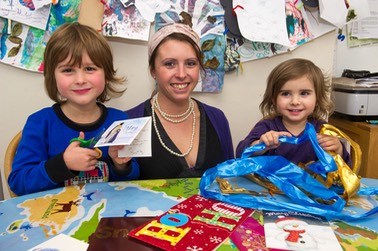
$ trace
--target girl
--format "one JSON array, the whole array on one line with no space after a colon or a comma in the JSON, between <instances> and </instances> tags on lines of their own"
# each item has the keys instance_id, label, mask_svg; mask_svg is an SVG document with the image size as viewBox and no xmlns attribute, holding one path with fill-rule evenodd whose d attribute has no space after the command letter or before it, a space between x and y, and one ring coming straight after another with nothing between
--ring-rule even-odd
<instances>
[{"instance_id":1,"label":"girl","mask_svg":"<svg viewBox=\"0 0 378 251\"><path fill-rule=\"evenodd\" d=\"M300 137L305 129L306 123L311 123L318 133L323 124L327 123L326 119L333 111L333 104L329 97L331 88L327 83L321 70L309 60L296 58L286 61L276 66L270 74L267 81L267 87L262 101L259 107L264 117L264 119L257 123L245 139L240 142L237 147L236 152L237 157L240 157L244 150L249 147L258 143L264 143L267 147L262 151L255 154L260 155L281 155L296 164L302 163L304 164L318 159L309 140L300 144L279 143L278 138L281 136L290 136ZM338 138L333 136L317 134L317 138L319 145L326 151L333 151L343 157L350 167L351 162L349 154Z\"/></svg>"},{"instance_id":2,"label":"girl","mask_svg":"<svg viewBox=\"0 0 378 251\"><path fill-rule=\"evenodd\" d=\"M79 141L70 142L72 138L91 139L104 129L108 128L114 121L128 119L127 114L120 110L105 107L102 103L117 95L121 95L124 91L116 88L124 82L123 78L117 77L114 69L112 52L105 38L92 28L78 23L62 24L52 35L47 44L44 56L44 66L45 88L50 98L56 103L51 107L45 108L29 116L22 132L22 137L13 164L12 171L8 179L11 190L18 195L26 194L59 187L63 185L78 175L80 171L89 172L97 167L102 167L103 175L106 175L106 170L110 171L110 180L132 179L139 177L139 169L137 163L129 158L117 158L116 151L108 153L108 148L102 149L102 156L98 161L99 153L93 149L81 147Z\"/></svg>"}]
</instances>

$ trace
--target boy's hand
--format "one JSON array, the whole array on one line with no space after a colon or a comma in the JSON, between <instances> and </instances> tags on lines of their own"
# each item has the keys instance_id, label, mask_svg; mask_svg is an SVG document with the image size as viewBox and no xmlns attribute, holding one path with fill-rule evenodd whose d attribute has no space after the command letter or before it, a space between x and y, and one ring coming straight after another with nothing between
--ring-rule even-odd
<instances>
[{"instance_id":1,"label":"boy's hand","mask_svg":"<svg viewBox=\"0 0 378 251\"><path fill-rule=\"evenodd\" d=\"M65 162L68 169L75 171L89 171L95 169L95 167L97 163L97 158L99 154L96 150L82 147L80 146L81 142L79 141L72 141L74 142L70 143L63 154L63 158ZM80 131L79 136L80 139L84 139L84 133Z\"/></svg>"}]
</instances>

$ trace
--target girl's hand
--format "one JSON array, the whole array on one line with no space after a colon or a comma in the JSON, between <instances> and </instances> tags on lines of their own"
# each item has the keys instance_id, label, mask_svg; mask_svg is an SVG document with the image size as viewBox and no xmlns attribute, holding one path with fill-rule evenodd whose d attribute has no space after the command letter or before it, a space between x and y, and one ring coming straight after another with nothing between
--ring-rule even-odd
<instances>
[{"instance_id":1,"label":"girl's hand","mask_svg":"<svg viewBox=\"0 0 378 251\"><path fill-rule=\"evenodd\" d=\"M321 134L317 134L317 139L319 144L322 148L323 150L328 151L332 151L341 156L342 156L343 150L342 144L338 138L334 136Z\"/></svg>"},{"instance_id":2,"label":"girl's hand","mask_svg":"<svg viewBox=\"0 0 378 251\"><path fill-rule=\"evenodd\" d=\"M290 137L292 136L289 132L283 131L277 132L279 131L270 131L262 135L261 136L257 143L264 143L267 147L267 149L277 148L280 144L279 139L280 136L286 136Z\"/></svg>"},{"instance_id":3,"label":"girl's hand","mask_svg":"<svg viewBox=\"0 0 378 251\"><path fill-rule=\"evenodd\" d=\"M82 147L80 147L81 142L79 141L74 141L68 146L63 154L63 158L68 169L75 171L89 171L95 169L95 167L97 163L97 158L99 154L96 150ZM81 132L79 134L79 138L84 139L84 134L85 133Z\"/></svg>"},{"instance_id":4,"label":"girl's hand","mask_svg":"<svg viewBox=\"0 0 378 251\"><path fill-rule=\"evenodd\" d=\"M131 157L118 157L118 150L120 150L124 148L124 146L109 146L109 148L108 152L109 156L112 160L116 169L117 169L120 171L127 167L127 163L131 160Z\"/></svg>"}]
</instances>

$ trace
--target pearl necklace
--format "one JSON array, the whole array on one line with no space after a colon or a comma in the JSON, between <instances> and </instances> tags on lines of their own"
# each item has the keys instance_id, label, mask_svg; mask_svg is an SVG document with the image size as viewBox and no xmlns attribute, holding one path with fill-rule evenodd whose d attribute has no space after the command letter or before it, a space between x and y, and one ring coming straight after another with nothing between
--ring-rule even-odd
<instances>
[{"instance_id":1,"label":"pearl necklace","mask_svg":"<svg viewBox=\"0 0 378 251\"><path fill-rule=\"evenodd\" d=\"M190 143L188 150L184 153L178 153L170 149L163 141L157 127L155 115L155 103L157 98L157 94L153 97L151 109L152 111L152 119L154 128L161 145L170 153L173 155L180 157L184 157L188 155L192 149L194 140L195 130L196 122L196 118L194 108L187 110L190 110L189 115L191 114L193 115L192 132ZM186 113L185 111L184 115Z\"/></svg>"},{"instance_id":2,"label":"pearl necklace","mask_svg":"<svg viewBox=\"0 0 378 251\"><path fill-rule=\"evenodd\" d=\"M183 113L182 114L174 115L169 114L161 110L158 100L158 92L156 95L156 98L153 99L153 104L154 106L164 119L170 122L175 123L180 123L186 120L192 113L194 109L194 102L190 97L188 109ZM176 119L171 119L174 118Z\"/></svg>"}]
</instances>

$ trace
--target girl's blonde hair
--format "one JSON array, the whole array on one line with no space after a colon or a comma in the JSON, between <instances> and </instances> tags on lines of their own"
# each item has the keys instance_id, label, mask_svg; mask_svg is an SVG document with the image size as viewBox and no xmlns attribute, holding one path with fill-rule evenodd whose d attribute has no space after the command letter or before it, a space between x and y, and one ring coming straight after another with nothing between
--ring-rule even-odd
<instances>
[{"instance_id":1,"label":"girl's blonde hair","mask_svg":"<svg viewBox=\"0 0 378 251\"><path fill-rule=\"evenodd\" d=\"M76 23L66 23L58 27L51 36L46 46L44 54L44 81L46 90L49 97L54 101L58 103L62 103L65 102L59 94L54 72L58 64L63 61L68 57L70 57L70 63L72 66L76 65L81 66L83 53L86 52L94 64L104 70L106 85L103 92L97 99L97 101L102 102L109 101L112 97L121 96L126 89L120 89L117 87L123 85L125 78L116 76L116 71L113 64L113 57L111 49L106 39L101 34L91 27L74 22Z\"/></svg>"},{"instance_id":2,"label":"girl's blonde hair","mask_svg":"<svg viewBox=\"0 0 378 251\"><path fill-rule=\"evenodd\" d=\"M294 58L283 62L276 66L269 75L267 81L267 85L263 100L259 106L261 112L265 118L272 118L279 115L276 108L276 102L279 92L287 81L297 79L301 77L306 76L314 85L316 97L316 105L312 115L313 118L319 120L327 120L328 116L332 114L334 110L334 104L331 99L331 78L324 75L321 69L312 62L308 60L299 58Z\"/></svg>"}]
</instances>

